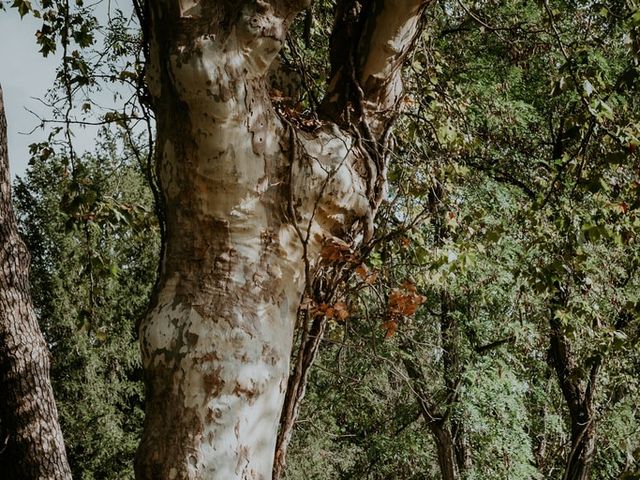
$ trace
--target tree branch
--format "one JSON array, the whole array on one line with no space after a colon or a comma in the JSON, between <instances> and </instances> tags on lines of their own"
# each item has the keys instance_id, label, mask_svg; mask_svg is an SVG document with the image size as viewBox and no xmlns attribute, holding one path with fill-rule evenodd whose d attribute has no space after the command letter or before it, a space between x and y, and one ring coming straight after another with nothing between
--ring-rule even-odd
<instances>
[{"instance_id":1,"label":"tree branch","mask_svg":"<svg viewBox=\"0 0 640 480\"><path fill-rule=\"evenodd\" d=\"M348 117L350 108L361 109L364 118L376 139L380 140L392 122L403 92L401 77L401 67L420 34L424 9L428 2L424 0L374 0L370 2L347 0L339 3L331 41L331 77L328 91L322 106L322 114L343 125Z\"/></svg>"}]
</instances>

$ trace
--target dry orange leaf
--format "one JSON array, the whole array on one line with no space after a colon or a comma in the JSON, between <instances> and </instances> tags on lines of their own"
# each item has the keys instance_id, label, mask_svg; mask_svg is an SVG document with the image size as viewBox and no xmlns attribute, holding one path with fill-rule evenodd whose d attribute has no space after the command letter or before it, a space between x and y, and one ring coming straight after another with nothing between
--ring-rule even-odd
<instances>
[{"instance_id":1,"label":"dry orange leaf","mask_svg":"<svg viewBox=\"0 0 640 480\"><path fill-rule=\"evenodd\" d=\"M344 321L345 319L349 317L349 313L348 308L345 302L337 302L335 305L331 306L325 303L318 304L312 311L313 315L318 316L324 316L330 319L336 319Z\"/></svg>"},{"instance_id":2,"label":"dry orange leaf","mask_svg":"<svg viewBox=\"0 0 640 480\"><path fill-rule=\"evenodd\" d=\"M326 240L321 250L320 255L323 259L329 262L348 261L353 261L353 253L349 245L345 242L336 238L332 238Z\"/></svg>"},{"instance_id":3,"label":"dry orange leaf","mask_svg":"<svg viewBox=\"0 0 640 480\"><path fill-rule=\"evenodd\" d=\"M384 338L386 339L391 337L395 334L397 330L398 324L397 320L390 320L386 322L384 322L380 327L386 330Z\"/></svg>"},{"instance_id":4,"label":"dry orange leaf","mask_svg":"<svg viewBox=\"0 0 640 480\"><path fill-rule=\"evenodd\" d=\"M346 320L349 316L349 313L348 308L345 302L336 302L338 303L334 304L333 309L338 319L342 320Z\"/></svg>"},{"instance_id":5,"label":"dry orange leaf","mask_svg":"<svg viewBox=\"0 0 640 480\"><path fill-rule=\"evenodd\" d=\"M365 264L360 264L355 270L356 275L363 281L368 284L372 285L376 282L378 275L376 272L372 272Z\"/></svg>"},{"instance_id":6,"label":"dry orange leaf","mask_svg":"<svg viewBox=\"0 0 640 480\"><path fill-rule=\"evenodd\" d=\"M403 289L393 289L389 297L389 304L388 302L389 312L393 315L411 316L414 315L419 307L425 302L426 298L423 296L416 293L417 291L416 287L410 283L406 282L402 285Z\"/></svg>"},{"instance_id":7,"label":"dry orange leaf","mask_svg":"<svg viewBox=\"0 0 640 480\"><path fill-rule=\"evenodd\" d=\"M411 293L416 293L417 291L417 289L415 285L409 280L405 280L401 285L401 288Z\"/></svg>"}]
</instances>

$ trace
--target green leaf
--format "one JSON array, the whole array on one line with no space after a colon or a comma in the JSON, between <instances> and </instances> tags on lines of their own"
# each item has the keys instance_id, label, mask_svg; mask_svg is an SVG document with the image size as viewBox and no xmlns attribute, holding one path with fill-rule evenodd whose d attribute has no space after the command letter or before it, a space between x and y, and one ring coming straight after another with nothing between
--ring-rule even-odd
<instances>
[{"instance_id":1,"label":"green leaf","mask_svg":"<svg viewBox=\"0 0 640 480\"><path fill-rule=\"evenodd\" d=\"M14 0L13 5L12 3L12 8L17 8L19 13L22 19L32 8L31 3L27 0Z\"/></svg>"}]
</instances>

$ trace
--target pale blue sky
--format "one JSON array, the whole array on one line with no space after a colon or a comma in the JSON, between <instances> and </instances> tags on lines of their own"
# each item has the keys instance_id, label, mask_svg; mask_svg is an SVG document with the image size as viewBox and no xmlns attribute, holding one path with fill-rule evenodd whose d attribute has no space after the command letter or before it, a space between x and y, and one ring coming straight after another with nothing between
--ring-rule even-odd
<instances>
[{"instance_id":1,"label":"pale blue sky","mask_svg":"<svg viewBox=\"0 0 640 480\"><path fill-rule=\"evenodd\" d=\"M8 128L10 168L13 175L23 175L28 159L28 145L44 139L44 132L39 128L30 135L20 134L29 132L39 124L38 119L28 112L25 107L44 115L46 111L45 107L37 101L35 97L43 98L46 91L52 84L55 77L55 69L59 60L58 56L52 55L46 59L39 54L34 35L42 22L26 15L22 21L15 8L0 12L0 83L3 89Z\"/></svg>"},{"instance_id":2,"label":"pale blue sky","mask_svg":"<svg viewBox=\"0 0 640 480\"><path fill-rule=\"evenodd\" d=\"M13 176L24 174L29 158L28 145L45 140L48 133L38 128L40 121L26 109L34 111L43 118L52 117L46 106L39 102L36 98L44 98L47 91L53 84L57 68L61 59L61 53L50 54L46 59L38 52L39 48L36 43L35 34L43 22L28 15L21 19L15 8L8 8L4 11L0 11L0 83L3 89L8 128L8 136L10 167ZM74 128L74 149L77 155L94 148L97 128ZM115 0L104 5L98 5L97 17L107 19L107 8L121 8L130 14L132 8L129 2ZM96 95L94 99L104 105L114 104L114 93L123 90L116 85Z\"/></svg>"}]
</instances>

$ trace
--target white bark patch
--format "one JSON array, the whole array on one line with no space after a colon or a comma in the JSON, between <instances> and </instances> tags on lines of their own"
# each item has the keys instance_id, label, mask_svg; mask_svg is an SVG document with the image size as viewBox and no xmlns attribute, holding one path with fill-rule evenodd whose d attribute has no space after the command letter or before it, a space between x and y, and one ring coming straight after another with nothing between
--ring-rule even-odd
<instances>
[{"instance_id":1,"label":"white bark patch","mask_svg":"<svg viewBox=\"0 0 640 480\"><path fill-rule=\"evenodd\" d=\"M168 171L164 179L165 193L169 199L173 198L179 194L180 188L176 181L175 169L172 168L173 171ZM163 164L171 167L175 167L176 163L175 151L172 143L170 140L166 140L164 144L163 153Z\"/></svg>"},{"instance_id":2,"label":"white bark patch","mask_svg":"<svg viewBox=\"0 0 640 480\"><path fill-rule=\"evenodd\" d=\"M373 37L370 42L369 51L377 53L367 57L367 61L362 70L361 82L365 84L368 78L372 76L383 79L392 77L394 68L399 68L395 62L390 61L390 57L398 56L410 45L410 41L418 25L420 8L423 2L419 0L389 0L384 3L383 10L378 13Z\"/></svg>"},{"instance_id":3,"label":"white bark patch","mask_svg":"<svg viewBox=\"0 0 640 480\"><path fill-rule=\"evenodd\" d=\"M309 222L317 223L316 227L312 229L312 233L332 231L337 228L348 227L355 218L364 217L369 211L370 205L366 195L366 184L357 168L358 159L355 155L353 140L337 128L332 128L312 134L301 133L299 137L306 153L298 161L294 168L293 183L294 196L301 203L300 214L300 228L305 231Z\"/></svg>"},{"instance_id":4,"label":"white bark patch","mask_svg":"<svg viewBox=\"0 0 640 480\"><path fill-rule=\"evenodd\" d=\"M199 17L201 12L201 7L200 9L199 1L195 0L179 0L180 6L180 13L181 17L185 18L194 17Z\"/></svg>"},{"instance_id":5,"label":"white bark patch","mask_svg":"<svg viewBox=\"0 0 640 480\"><path fill-rule=\"evenodd\" d=\"M238 36L241 41L243 54L248 66L247 71L250 77L261 76L265 74L279 52L286 34L285 19L276 16L270 3L259 0L254 4L247 4L242 13L242 20L238 28Z\"/></svg>"},{"instance_id":6,"label":"white bark patch","mask_svg":"<svg viewBox=\"0 0 640 480\"><path fill-rule=\"evenodd\" d=\"M283 399L281 385L288 372L288 358L291 346L295 306L301 292L301 283L293 280L290 269L279 268L279 273L292 288L282 289L289 294L277 303L262 301L249 310L241 298L230 310L230 318L204 318L193 308L185 305L168 303L159 306L146 321L141 331L145 354L144 365L162 366L173 372L173 396L182 402L182 408L197 412L202 428L200 437L194 439L194 478L227 479L240 479L246 471L265 472L270 471L275 443L275 432ZM299 246L291 254L299 254Z\"/></svg>"}]
</instances>

